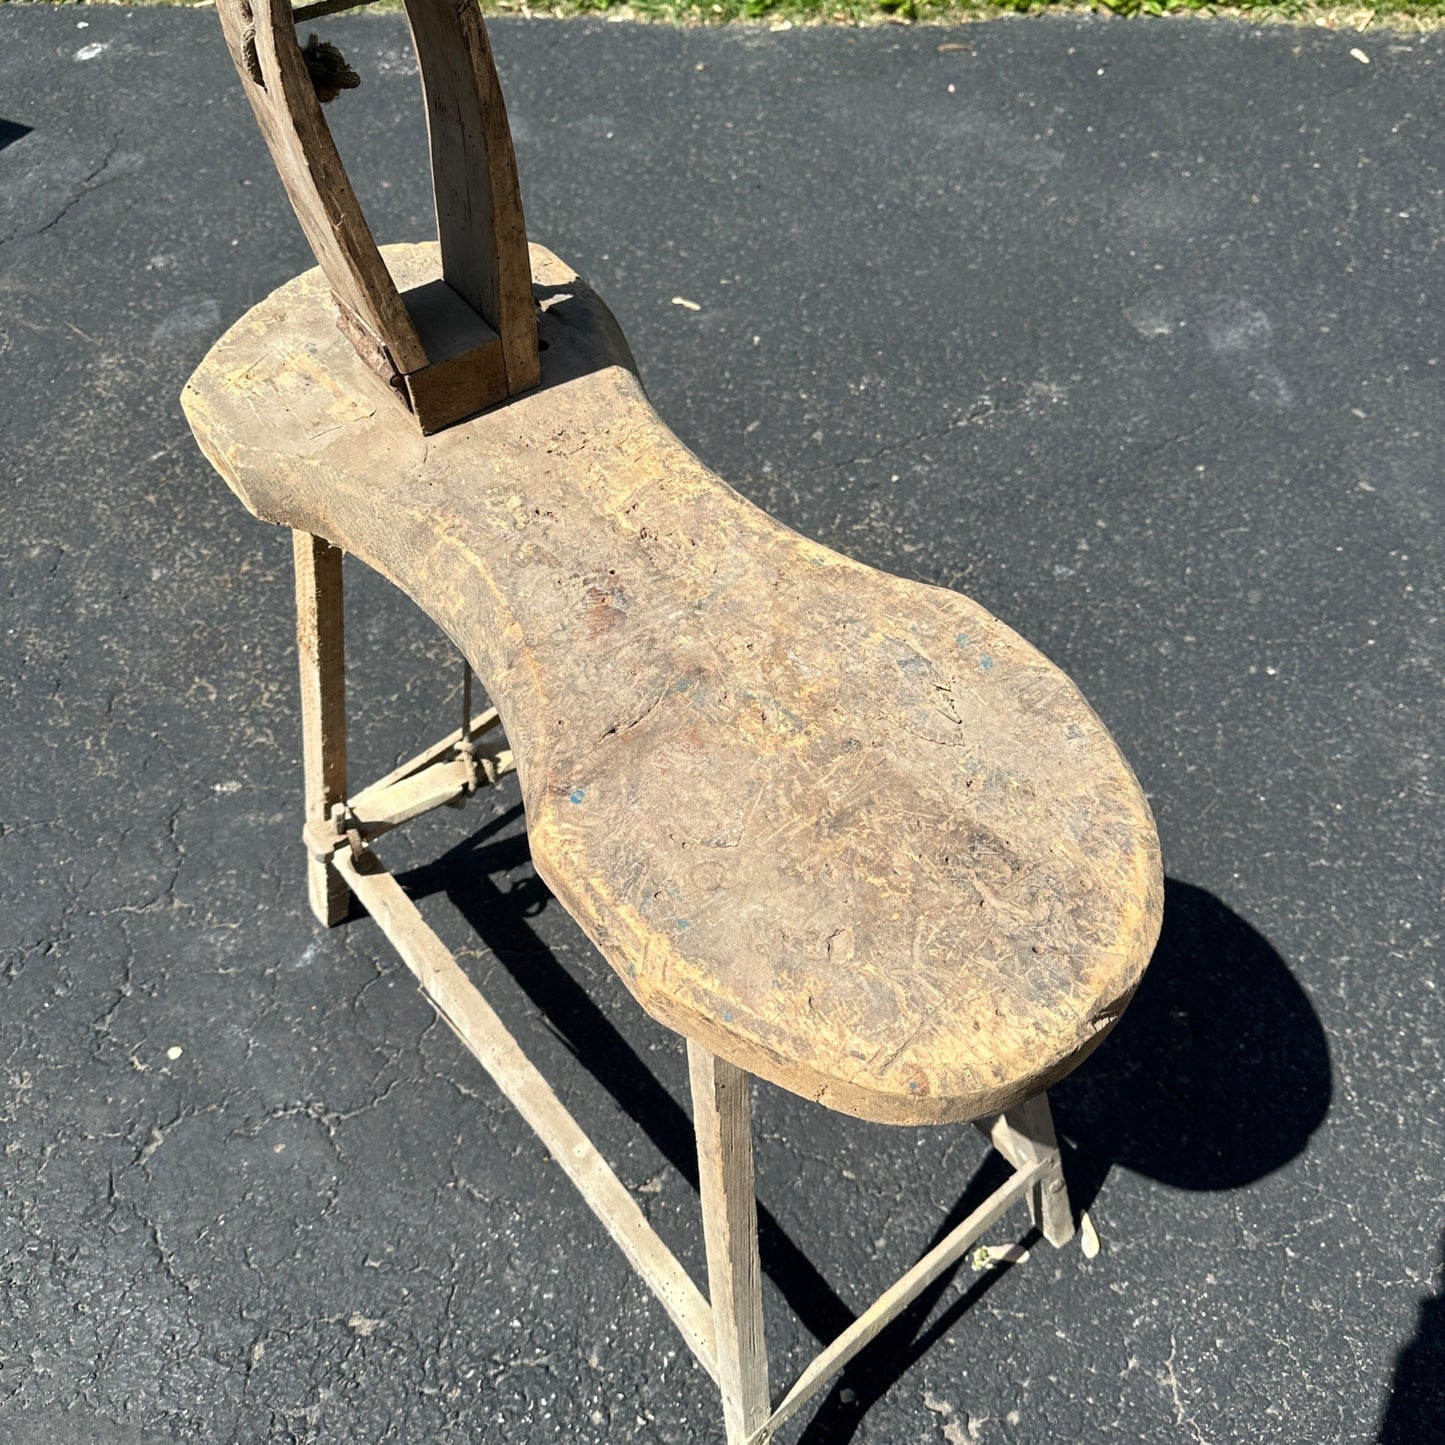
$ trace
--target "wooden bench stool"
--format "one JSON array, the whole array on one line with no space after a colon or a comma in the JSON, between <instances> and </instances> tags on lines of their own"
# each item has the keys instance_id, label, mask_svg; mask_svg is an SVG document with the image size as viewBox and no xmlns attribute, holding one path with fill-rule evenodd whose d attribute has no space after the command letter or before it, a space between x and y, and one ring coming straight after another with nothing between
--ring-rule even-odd
<instances>
[{"instance_id":1,"label":"wooden bench stool","mask_svg":"<svg viewBox=\"0 0 1445 1445\"><path fill-rule=\"evenodd\" d=\"M334 49L297 43L295 20L348 7L332 0L292 12L283 0L218 0L227 43L319 264L257 305L218 342L187 385L183 403L201 449L254 515L294 530L311 905L324 924L339 922L354 894L398 949L429 999L549 1147L719 1386L730 1445L765 1440L1017 1200L1055 1246L1075 1231L1044 1091L1101 1042L1135 991L1159 931L1163 881L1150 811L1124 758L1072 683L1032 647L966 596L886 576L793 533L716 479L663 425L646 400L625 341L603 303L561 260L526 242L511 141L483 24L472 0L406 0L427 102L440 243L376 248L331 139L319 102L351 82ZM377 836L516 770L536 869L647 1013L688 1040L709 1290L706 1298L377 857ZM978 1121L1014 1170L1009 1180L901 1278L775 1398L769 1392L761 1310L750 1127L749 1073L859 1118L904 1124ZM452 638L496 704L385 778L350 792L346 775L341 588L343 549L392 579Z\"/></svg>"}]
</instances>

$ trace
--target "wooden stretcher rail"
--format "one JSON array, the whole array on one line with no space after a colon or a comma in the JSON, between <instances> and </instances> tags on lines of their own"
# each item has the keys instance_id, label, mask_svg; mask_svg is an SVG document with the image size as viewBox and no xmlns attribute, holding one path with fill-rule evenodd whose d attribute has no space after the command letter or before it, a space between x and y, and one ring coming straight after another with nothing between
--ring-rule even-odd
<instances>
[{"instance_id":1,"label":"wooden stretcher rail","mask_svg":"<svg viewBox=\"0 0 1445 1445\"><path fill-rule=\"evenodd\" d=\"M401 763L389 773L369 784L350 800L353 808L368 798L415 774L433 763L443 759L461 744L464 732L459 727L414 756ZM473 716L466 734L474 745L485 734L500 726L499 716L495 708L489 708Z\"/></svg>"},{"instance_id":2,"label":"wooden stretcher rail","mask_svg":"<svg viewBox=\"0 0 1445 1445\"><path fill-rule=\"evenodd\" d=\"M479 786L493 783L516 769L515 757L501 735L488 746L477 746L480 736L500 726L496 710L491 708L473 717L467 730L457 729L332 809L331 816L309 822L304 832L309 852L320 862L327 862L344 837L353 834L364 844L419 816L444 805L460 807Z\"/></svg>"},{"instance_id":3,"label":"wooden stretcher rail","mask_svg":"<svg viewBox=\"0 0 1445 1445\"><path fill-rule=\"evenodd\" d=\"M635 1201L394 878L369 848L357 858L343 839L330 859L346 884L379 925L418 980L424 994L542 1140L664 1308L714 1382L721 1384L713 1307L642 1214ZM1057 1169L1057 1153L1029 1159L1030 1150L1001 1117L991 1125L980 1120L978 1127L1016 1172L828 1345L774 1401L767 1419L747 1436L747 1445L762 1445L944 1272L956 1263L1000 1217ZM369 837L465 794L463 760L446 758L463 740L461 728L357 794L349 803L352 818ZM496 726L495 712L474 719L472 735ZM498 747L491 755L510 764L510 752Z\"/></svg>"},{"instance_id":4,"label":"wooden stretcher rail","mask_svg":"<svg viewBox=\"0 0 1445 1445\"><path fill-rule=\"evenodd\" d=\"M891 1323L931 1282L958 1260L1016 1202L1021 1199L1051 1169L1051 1160L1041 1160L1016 1171L1013 1176L880 1296L858 1319L817 1355L779 1399L767 1421L749 1438L748 1445L762 1445L837 1372Z\"/></svg>"},{"instance_id":5,"label":"wooden stretcher rail","mask_svg":"<svg viewBox=\"0 0 1445 1445\"><path fill-rule=\"evenodd\" d=\"M386 785L374 784L350 800L347 809L349 825L355 826L363 839L370 840L432 809L451 803L460 803L480 784L491 782L516 769L511 751L501 748L478 754L475 760L459 757L432 763L412 775Z\"/></svg>"},{"instance_id":6,"label":"wooden stretcher rail","mask_svg":"<svg viewBox=\"0 0 1445 1445\"><path fill-rule=\"evenodd\" d=\"M711 1306L642 1213L641 1209L501 1021L469 979L402 889L369 850L357 861L344 843L332 858L335 867L417 977L424 994L544 1143L638 1273L656 1295L688 1345L716 1383L718 1376L717 1351Z\"/></svg>"},{"instance_id":7,"label":"wooden stretcher rail","mask_svg":"<svg viewBox=\"0 0 1445 1445\"><path fill-rule=\"evenodd\" d=\"M449 803L464 800L473 781L473 770L463 758L434 763L417 774L350 802L348 822L356 827L361 837L368 841L424 813Z\"/></svg>"}]
</instances>

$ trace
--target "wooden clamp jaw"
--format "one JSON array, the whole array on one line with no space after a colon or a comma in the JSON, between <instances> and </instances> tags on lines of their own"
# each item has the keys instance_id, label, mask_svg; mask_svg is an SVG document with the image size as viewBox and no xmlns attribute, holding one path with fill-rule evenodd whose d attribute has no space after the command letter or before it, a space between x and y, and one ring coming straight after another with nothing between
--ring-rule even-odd
<instances>
[{"instance_id":1,"label":"wooden clamp jaw","mask_svg":"<svg viewBox=\"0 0 1445 1445\"><path fill-rule=\"evenodd\" d=\"M465 725L347 800L333 805L326 817L312 820L302 832L310 856L325 862L341 847L349 847L352 857L359 858L375 838L439 806L461 806L470 795L517 769L514 756L501 733L497 710L491 707L473 717L467 708Z\"/></svg>"},{"instance_id":2,"label":"wooden clamp jaw","mask_svg":"<svg viewBox=\"0 0 1445 1445\"><path fill-rule=\"evenodd\" d=\"M229 51L294 210L334 295L340 328L369 367L388 382L427 435L536 386L540 378L536 320L524 219L511 136L487 34L476 0L404 0L425 96L441 259L441 276L400 293L384 263L338 153L296 35L295 20L309 13L276 0L216 0ZM330 3L312 10L351 8Z\"/></svg>"}]
</instances>

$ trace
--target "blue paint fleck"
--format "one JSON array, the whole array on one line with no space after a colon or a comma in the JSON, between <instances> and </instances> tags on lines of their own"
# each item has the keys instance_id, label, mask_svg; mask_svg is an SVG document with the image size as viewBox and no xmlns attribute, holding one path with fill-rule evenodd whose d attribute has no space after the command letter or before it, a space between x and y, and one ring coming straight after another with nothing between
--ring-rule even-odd
<instances>
[{"instance_id":1,"label":"blue paint fleck","mask_svg":"<svg viewBox=\"0 0 1445 1445\"><path fill-rule=\"evenodd\" d=\"M722 1021L725 1023L731 1023L733 1015L730 1009L724 1009L722 1013Z\"/></svg>"},{"instance_id":2,"label":"blue paint fleck","mask_svg":"<svg viewBox=\"0 0 1445 1445\"><path fill-rule=\"evenodd\" d=\"M981 656L979 660L979 664L982 669L987 671L991 669L993 665L993 661L991 657L987 656Z\"/></svg>"},{"instance_id":3,"label":"blue paint fleck","mask_svg":"<svg viewBox=\"0 0 1445 1445\"><path fill-rule=\"evenodd\" d=\"M569 796L569 801L573 804L581 804L585 798L585 792L581 787L573 789Z\"/></svg>"},{"instance_id":4,"label":"blue paint fleck","mask_svg":"<svg viewBox=\"0 0 1445 1445\"><path fill-rule=\"evenodd\" d=\"M957 646L961 648L970 645L970 640L967 634L960 632L955 634L955 642Z\"/></svg>"},{"instance_id":5,"label":"blue paint fleck","mask_svg":"<svg viewBox=\"0 0 1445 1445\"><path fill-rule=\"evenodd\" d=\"M676 921L676 926L681 930L685 931L691 928L691 924L689 920L679 918Z\"/></svg>"},{"instance_id":6,"label":"blue paint fleck","mask_svg":"<svg viewBox=\"0 0 1445 1445\"><path fill-rule=\"evenodd\" d=\"M916 1081L910 1081L908 1087L910 1092L916 1092L918 1086Z\"/></svg>"}]
</instances>

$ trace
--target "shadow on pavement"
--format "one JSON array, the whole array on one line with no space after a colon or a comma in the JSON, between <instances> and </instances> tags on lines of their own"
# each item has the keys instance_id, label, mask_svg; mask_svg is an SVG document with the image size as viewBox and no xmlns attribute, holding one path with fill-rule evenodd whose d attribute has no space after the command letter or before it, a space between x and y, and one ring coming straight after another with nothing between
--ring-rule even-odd
<instances>
[{"instance_id":1,"label":"shadow on pavement","mask_svg":"<svg viewBox=\"0 0 1445 1445\"><path fill-rule=\"evenodd\" d=\"M0 117L0 151L29 134L32 128L16 122Z\"/></svg>"},{"instance_id":2,"label":"shadow on pavement","mask_svg":"<svg viewBox=\"0 0 1445 1445\"><path fill-rule=\"evenodd\" d=\"M522 818L520 803L429 865L399 878L413 898L441 891L584 1067L638 1126L673 1168L696 1190L698 1174L691 1118L653 1074L651 1069L526 922L552 900L544 882L529 870L508 892L497 886L494 875L525 865L530 856L525 834L486 841ZM758 1209L759 1251L763 1272L771 1278L806 1329L819 1339L830 1339L853 1321L854 1315L761 1203Z\"/></svg>"},{"instance_id":3,"label":"shadow on pavement","mask_svg":"<svg viewBox=\"0 0 1445 1445\"><path fill-rule=\"evenodd\" d=\"M1418 1445L1422 1442L1445 1440L1445 1239L1442 1239L1441 1291L1420 1301L1419 1319L1415 1335L1397 1356L1387 1407L1377 1436L1377 1445Z\"/></svg>"},{"instance_id":4,"label":"shadow on pavement","mask_svg":"<svg viewBox=\"0 0 1445 1445\"><path fill-rule=\"evenodd\" d=\"M812 1416L799 1438L799 1445L843 1445L854 1437L869 1409L973 1307L1015 1266L1012 1262L995 1263L930 1322L930 1316L967 1261L967 1256L932 1282L909 1307L850 1362L824 1393L802 1408ZM920 1254L932 1249L996 1188L1005 1182L1010 1170L993 1152ZM1042 1234L1032 1229L1018 1241L1025 1251L1043 1245Z\"/></svg>"},{"instance_id":5,"label":"shadow on pavement","mask_svg":"<svg viewBox=\"0 0 1445 1445\"><path fill-rule=\"evenodd\" d=\"M1144 981L1120 1023L1096 1054L1050 1092L1059 1131L1065 1142L1065 1166L1075 1210L1087 1208L1114 1164L1176 1188L1202 1191L1236 1189L1266 1176L1301 1153L1328 1110L1332 1092L1329 1052L1322 1024L1287 964L1262 935L1206 890L1167 879L1163 930Z\"/></svg>"},{"instance_id":6,"label":"shadow on pavement","mask_svg":"<svg viewBox=\"0 0 1445 1445\"><path fill-rule=\"evenodd\" d=\"M1301 1153L1331 1102L1331 1072L1325 1037L1318 1018L1284 961L1260 934L1203 889L1168 880L1162 938L1140 991L1106 1044L1079 1070L1051 1091L1074 1209L1087 1208L1115 1163L1174 1187L1224 1191L1254 1182ZM580 1062L695 1190L697 1175L691 1120L643 1060L527 923L552 901L544 883L530 870L506 890L495 877L527 864L526 835L494 836L522 819L520 803L430 864L400 879L414 897L443 892ZM868 1408L1012 1267L995 1266L930 1322L929 1316L951 1286L963 1261L937 1280L836 1378L800 1438L800 1445L839 1445L853 1438ZM822 1343L854 1322L854 1314L762 1204L758 1205L760 1263L805 1328ZM1445 1305L1432 1299L1424 1305L1420 1340L1400 1357L1401 1399L1439 1400L1431 1374L1441 1351ZM928 1245L935 1244L1007 1177L1004 1163L991 1153ZM1381 1445L1423 1436L1382 1435Z\"/></svg>"}]
</instances>

